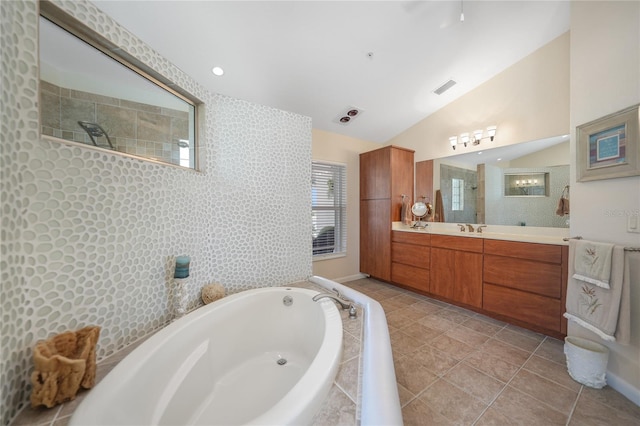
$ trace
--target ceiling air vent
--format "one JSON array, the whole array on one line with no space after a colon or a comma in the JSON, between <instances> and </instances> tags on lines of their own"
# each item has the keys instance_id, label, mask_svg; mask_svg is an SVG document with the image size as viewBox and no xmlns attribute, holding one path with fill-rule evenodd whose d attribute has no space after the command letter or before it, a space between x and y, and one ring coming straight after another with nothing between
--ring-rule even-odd
<instances>
[{"instance_id":1,"label":"ceiling air vent","mask_svg":"<svg viewBox=\"0 0 640 426\"><path fill-rule=\"evenodd\" d=\"M450 79L432 92L438 95L440 95L455 85L456 83L455 81Z\"/></svg>"}]
</instances>

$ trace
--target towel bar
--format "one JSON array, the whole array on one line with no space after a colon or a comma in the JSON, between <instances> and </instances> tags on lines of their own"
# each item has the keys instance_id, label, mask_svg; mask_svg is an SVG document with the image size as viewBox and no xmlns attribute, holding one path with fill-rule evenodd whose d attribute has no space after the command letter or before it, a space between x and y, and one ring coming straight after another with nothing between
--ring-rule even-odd
<instances>
[{"instance_id":1,"label":"towel bar","mask_svg":"<svg viewBox=\"0 0 640 426\"><path fill-rule=\"evenodd\" d=\"M640 247L624 247L624 251L640 251ZM563 238L563 241L568 241L572 239L581 240L582 238L581 236L577 236L575 237L567 237Z\"/></svg>"}]
</instances>

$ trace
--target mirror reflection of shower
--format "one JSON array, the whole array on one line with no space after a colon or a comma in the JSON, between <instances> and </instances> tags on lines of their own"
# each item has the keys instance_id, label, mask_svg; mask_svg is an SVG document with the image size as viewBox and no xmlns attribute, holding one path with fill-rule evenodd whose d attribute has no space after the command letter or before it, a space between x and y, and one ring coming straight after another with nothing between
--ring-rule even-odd
<instances>
[{"instance_id":1,"label":"mirror reflection of shower","mask_svg":"<svg viewBox=\"0 0 640 426\"><path fill-rule=\"evenodd\" d=\"M107 148L107 146L98 144L96 139L100 137L105 137L108 144L108 148L113 150L114 148L109 136L107 133L99 124L86 121L78 121L78 123L83 130L88 134L94 146L99 147Z\"/></svg>"}]
</instances>

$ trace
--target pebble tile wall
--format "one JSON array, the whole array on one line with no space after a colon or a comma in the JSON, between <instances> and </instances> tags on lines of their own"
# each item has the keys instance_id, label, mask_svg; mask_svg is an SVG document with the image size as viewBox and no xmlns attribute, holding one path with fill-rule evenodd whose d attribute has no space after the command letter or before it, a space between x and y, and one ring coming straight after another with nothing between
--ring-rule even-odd
<instances>
[{"instance_id":1,"label":"pebble tile wall","mask_svg":"<svg viewBox=\"0 0 640 426\"><path fill-rule=\"evenodd\" d=\"M200 287L211 282L221 282L230 294L248 288L286 284L306 279L311 273L310 172L311 150L311 120L305 117L210 93L86 1L53 1L56 5L169 78L204 102L199 172L151 163L85 148L44 140L39 137L37 45L38 4L36 0L1 1L1 38L2 99L0 159L1 187L1 344L1 424L6 426L27 402L30 392L31 350L37 340L94 323L103 327L97 349L100 360L170 321L168 297L175 256L185 254L192 257L188 294L191 307L198 305Z\"/></svg>"}]
</instances>

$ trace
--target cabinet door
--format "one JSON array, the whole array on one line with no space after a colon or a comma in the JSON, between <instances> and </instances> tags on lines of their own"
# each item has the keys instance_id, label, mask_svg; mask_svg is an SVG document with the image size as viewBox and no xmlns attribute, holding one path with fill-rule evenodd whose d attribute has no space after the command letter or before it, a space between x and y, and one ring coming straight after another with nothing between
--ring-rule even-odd
<instances>
[{"instance_id":1,"label":"cabinet door","mask_svg":"<svg viewBox=\"0 0 640 426\"><path fill-rule=\"evenodd\" d=\"M391 155L390 146L365 153L360 154L360 200L391 198L391 184L392 180L391 171Z\"/></svg>"},{"instance_id":2,"label":"cabinet door","mask_svg":"<svg viewBox=\"0 0 640 426\"><path fill-rule=\"evenodd\" d=\"M391 259L391 223L389 201L387 198L382 200L364 200L360 202L360 270L361 272L386 281L390 281L391 277L390 269Z\"/></svg>"},{"instance_id":3,"label":"cabinet door","mask_svg":"<svg viewBox=\"0 0 640 426\"><path fill-rule=\"evenodd\" d=\"M455 282L453 300L465 304L477 307L482 307L482 279L483 257L481 254L461 251L455 251Z\"/></svg>"},{"instance_id":4,"label":"cabinet door","mask_svg":"<svg viewBox=\"0 0 640 426\"><path fill-rule=\"evenodd\" d=\"M430 283L430 292L448 299L453 299L454 294L455 272L455 252L451 250L433 247L431 248Z\"/></svg>"}]
</instances>

